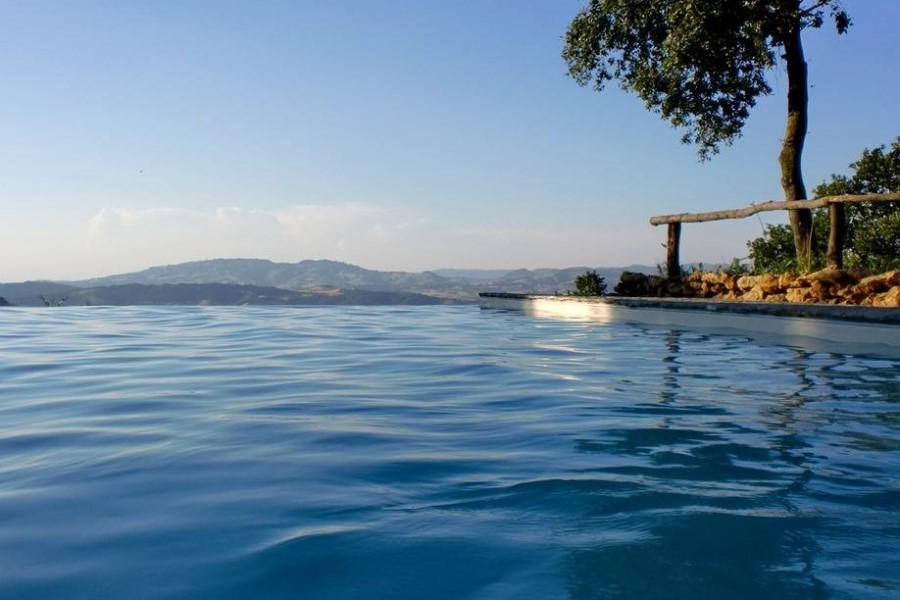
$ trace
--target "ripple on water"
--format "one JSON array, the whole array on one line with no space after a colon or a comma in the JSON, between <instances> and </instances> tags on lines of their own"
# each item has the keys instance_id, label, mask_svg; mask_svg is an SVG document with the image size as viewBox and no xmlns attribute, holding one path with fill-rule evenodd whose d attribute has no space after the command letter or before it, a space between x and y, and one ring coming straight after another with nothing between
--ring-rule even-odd
<instances>
[{"instance_id":1,"label":"ripple on water","mask_svg":"<svg viewBox=\"0 0 900 600\"><path fill-rule=\"evenodd\" d=\"M779 597L890 598L898 592L897 549L900 545L900 360L807 352L800 348L759 344L741 336L537 319L467 307L364 308L135 307L43 310L11 309L0 315L0 597L21 598L549 598L742 598Z\"/></svg>"}]
</instances>

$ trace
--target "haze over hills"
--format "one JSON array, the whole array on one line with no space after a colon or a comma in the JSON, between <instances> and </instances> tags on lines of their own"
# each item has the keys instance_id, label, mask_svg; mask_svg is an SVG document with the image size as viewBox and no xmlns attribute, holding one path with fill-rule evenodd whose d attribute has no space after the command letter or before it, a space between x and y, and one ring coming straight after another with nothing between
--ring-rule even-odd
<instances>
[{"instance_id":1,"label":"haze over hills","mask_svg":"<svg viewBox=\"0 0 900 600\"><path fill-rule=\"evenodd\" d=\"M332 289L314 292L289 290L279 288L248 285L213 283L188 283L153 285L137 284L133 283L110 286L100 286L75 290L68 297L66 305L105 305L109 306L136 305L292 305L433 305L446 303L442 299L410 292L400 292Z\"/></svg>"},{"instance_id":2,"label":"haze over hills","mask_svg":"<svg viewBox=\"0 0 900 600\"><path fill-rule=\"evenodd\" d=\"M575 277L585 272L588 268L495 270L449 269L416 273L370 270L351 264L327 260L305 260L295 263L278 263L262 259L215 259L154 267L141 271L79 281L63 282L29 282L0 285L0 295L14 305L41 306L48 300L54 302L65 299L67 305L101 304L407 304L476 302L478 292L487 291L552 293L565 293L573 288ZM654 272L655 268L639 265L622 268L595 268L612 287L624 270Z\"/></svg>"},{"instance_id":3,"label":"haze over hills","mask_svg":"<svg viewBox=\"0 0 900 600\"><path fill-rule=\"evenodd\" d=\"M87 280L70 282L77 286L115 285L129 283L154 284L181 283L227 283L245 285L269 286L293 290L323 287L329 287L386 291L404 291L446 287L446 279L429 272L419 273L373 271L351 264L327 260L304 260L297 263L277 263L262 259L215 259L154 267L142 271Z\"/></svg>"},{"instance_id":4,"label":"haze over hills","mask_svg":"<svg viewBox=\"0 0 900 600\"><path fill-rule=\"evenodd\" d=\"M83 287L132 283L152 284L175 283L226 283L267 286L296 290L323 287L385 291L410 291L435 294L444 297L476 297L479 291L496 291L549 293L564 292L572 288L575 277L586 271L588 267L574 267L561 269L473 270L452 270L417 272L377 271L342 262L327 260L303 260L296 263L278 263L261 259L216 259L154 267L141 271L70 283ZM596 268L599 274L613 284L624 270L654 272L654 268L640 265L621 268Z\"/></svg>"}]
</instances>

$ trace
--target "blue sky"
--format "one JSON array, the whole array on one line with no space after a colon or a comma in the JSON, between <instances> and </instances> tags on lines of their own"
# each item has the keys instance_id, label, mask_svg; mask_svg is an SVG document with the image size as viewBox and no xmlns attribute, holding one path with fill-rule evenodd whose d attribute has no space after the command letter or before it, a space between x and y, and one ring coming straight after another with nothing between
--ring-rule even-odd
<instances>
[{"instance_id":1,"label":"blue sky","mask_svg":"<svg viewBox=\"0 0 900 600\"><path fill-rule=\"evenodd\" d=\"M648 225L650 215L729 208L781 197L776 157L784 124L786 76L772 71L773 95L758 104L740 140L707 163L698 163L694 148L679 144L679 133L615 86L600 94L573 83L560 56L565 27L583 4L575 0L361 0L331 1L135 0L0 1L0 75L5 87L0 104L0 237L4 242L0 281L80 278L204 258L254 257L285 261L327 257L379 269L487 268L605 266L661 262L665 231ZM805 33L811 85L811 118L804 165L809 188L850 164L864 148L889 143L900 134L900 37L900 1L845 0L855 24L845 37L826 29ZM746 255L746 241L762 231L759 218L684 227L683 260L715 262ZM782 222L784 217L770 212L765 221Z\"/></svg>"}]
</instances>

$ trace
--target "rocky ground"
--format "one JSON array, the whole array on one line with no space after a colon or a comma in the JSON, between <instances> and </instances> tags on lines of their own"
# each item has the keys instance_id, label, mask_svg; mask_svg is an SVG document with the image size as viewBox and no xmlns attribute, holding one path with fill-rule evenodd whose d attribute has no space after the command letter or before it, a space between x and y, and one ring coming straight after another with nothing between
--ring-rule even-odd
<instances>
[{"instance_id":1,"label":"rocky ground","mask_svg":"<svg viewBox=\"0 0 900 600\"><path fill-rule=\"evenodd\" d=\"M659 276L650 276L640 273L624 272L615 288L615 293L622 296L680 297L716 299L738 301L812 303L852 305L882 307L900 307L900 269L874 275L867 275L850 271L826 269L808 274L787 273L783 274L737 275L721 272L695 272L685 275L681 281L671 281Z\"/></svg>"}]
</instances>

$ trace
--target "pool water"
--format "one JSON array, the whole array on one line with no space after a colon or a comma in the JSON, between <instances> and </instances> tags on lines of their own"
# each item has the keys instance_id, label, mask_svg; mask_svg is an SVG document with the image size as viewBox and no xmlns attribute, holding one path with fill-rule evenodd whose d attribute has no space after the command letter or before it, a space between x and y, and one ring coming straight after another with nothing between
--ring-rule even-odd
<instances>
[{"instance_id":1,"label":"pool water","mask_svg":"<svg viewBox=\"0 0 900 600\"><path fill-rule=\"evenodd\" d=\"M762 344L741 336L536 318L473 307L153 307L0 310L0 599L302 598L307 599L900 598L900 359L817 353L797 347Z\"/></svg>"}]
</instances>

